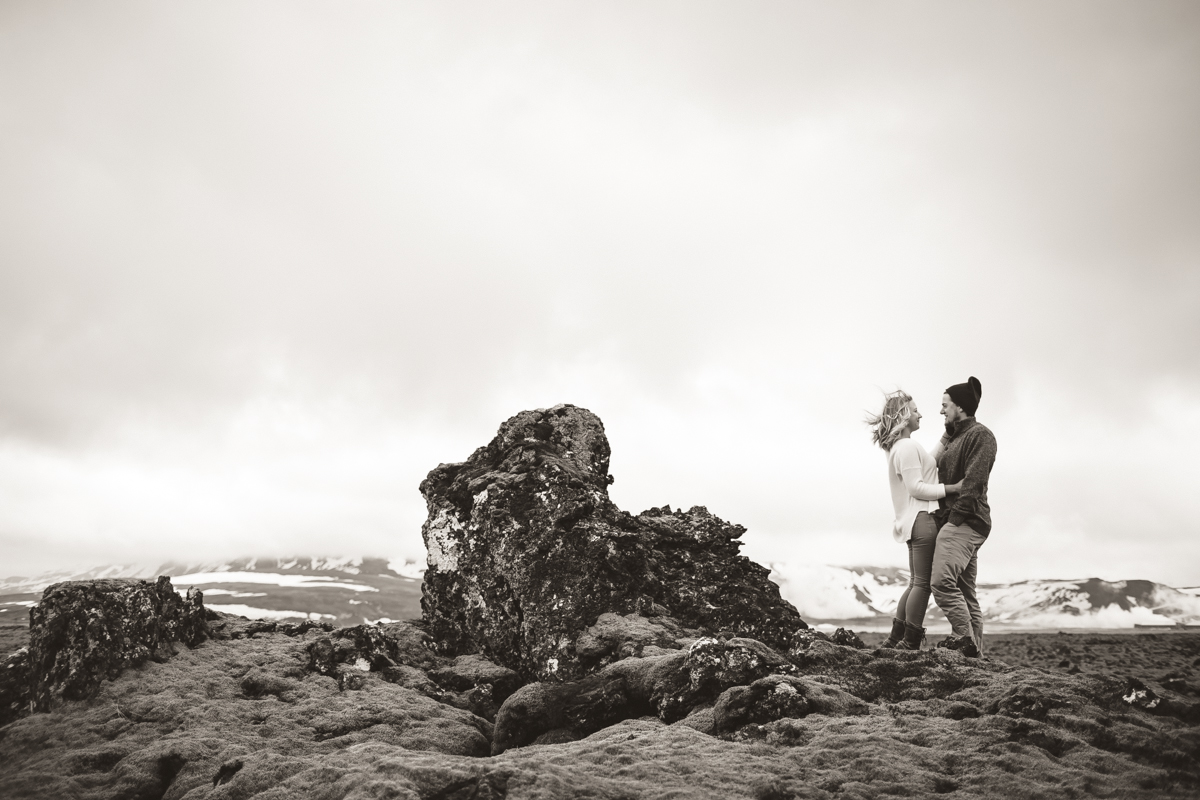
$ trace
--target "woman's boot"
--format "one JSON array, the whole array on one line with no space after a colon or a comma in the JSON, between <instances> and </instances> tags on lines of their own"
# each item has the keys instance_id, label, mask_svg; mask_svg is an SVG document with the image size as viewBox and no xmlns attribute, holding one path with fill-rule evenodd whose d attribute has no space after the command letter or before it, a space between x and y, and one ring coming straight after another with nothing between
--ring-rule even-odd
<instances>
[{"instance_id":1,"label":"woman's boot","mask_svg":"<svg viewBox=\"0 0 1200 800\"><path fill-rule=\"evenodd\" d=\"M904 636L902 641L896 645L896 649L911 650L921 650L921 644L925 637L925 628L906 623Z\"/></svg>"},{"instance_id":2,"label":"woman's boot","mask_svg":"<svg viewBox=\"0 0 1200 800\"><path fill-rule=\"evenodd\" d=\"M893 618L890 636L879 646L882 648L895 648L905 635L906 623L898 619Z\"/></svg>"}]
</instances>

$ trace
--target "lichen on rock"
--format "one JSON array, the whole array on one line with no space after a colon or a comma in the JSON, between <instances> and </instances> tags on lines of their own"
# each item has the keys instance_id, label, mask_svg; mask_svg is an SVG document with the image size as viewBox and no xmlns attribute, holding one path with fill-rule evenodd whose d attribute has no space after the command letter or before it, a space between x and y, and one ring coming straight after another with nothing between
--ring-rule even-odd
<instances>
[{"instance_id":1,"label":"lichen on rock","mask_svg":"<svg viewBox=\"0 0 1200 800\"><path fill-rule=\"evenodd\" d=\"M597 671L639 647L668 645L675 628L692 630L692 637L724 631L785 649L797 629L807 627L794 607L782 598L763 567L738 554L743 527L725 522L699 506L683 513L663 506L634 516L618 509L608 496L610 447L600 419L585 409L564 405L520 413L503 423L496 437L463 463L439 465L420 485L430 513L422 531L429 554L421 606L432 635L447 653L479 652L529 679L569 681ZM655 632L634 624L629 637L613 637L601 621L605 615L663 617Z\"/></svg>"},{"instance_id":2,"label":"lichen on rock","mask_svg":"<svg viewBox=\"0 0 1200 800\"><path fill-rule=\"evenodd\" d=\"M202 594L193 588L184 599L174 590L169 577L161 576L155 582L126 579L107 579L59 583L46 588L40 603L31 609L29 660L32 706L45 712L57 699L78 700L93 697L103 680L112 680L124 670L152 659L163 661L173 655L178 644L194 647L206 638L207 630Z\"/></svg>"}]
</instances>

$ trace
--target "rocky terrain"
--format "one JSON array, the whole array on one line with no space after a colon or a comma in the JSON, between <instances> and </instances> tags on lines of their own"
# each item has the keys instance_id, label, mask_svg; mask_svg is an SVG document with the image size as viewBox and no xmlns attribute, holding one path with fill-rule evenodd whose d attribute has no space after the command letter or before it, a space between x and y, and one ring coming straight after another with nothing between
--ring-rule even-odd
<instances>
[{"instance_id":1,"label":"rocky terrain","mask_svg":"<svg viewBox=\"0 0 1200 800\"><path fill-rule=\"evenodd\" d=\"M0 796L7 798L421 798L626 798L1039 797L1194 797L1200 795L1200 715L1194 671L1200 664L1200 636L1184 633L1114 636L992 637L984 660L936 649L912 652L873 648L879 637L810 630L756 566L736 554L739 529L700 510L627 515L606 500L607 442L597 418L570 406L518 415L465 464L438 466L422 486L431 510L425 530L435 579L424 582L424 620L336 628L329 621L253 621L204 608L199 591L180 599L167 579L79 582L50 586L32 615L29 644L0 666ZM1141 650L1140 660L1096 668L1117 645Z\"/></svg>"}]
</instances>

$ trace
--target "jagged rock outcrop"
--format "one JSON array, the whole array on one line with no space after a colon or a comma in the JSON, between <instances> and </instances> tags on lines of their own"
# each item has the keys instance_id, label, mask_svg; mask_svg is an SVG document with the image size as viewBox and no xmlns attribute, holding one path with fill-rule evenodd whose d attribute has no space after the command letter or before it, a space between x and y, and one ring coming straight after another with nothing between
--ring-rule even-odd
<instances>
[{"instance_id":1,"label":"jagged rock outcrop","mask_svg":"<svg viewBox=\"0 0 1200 800\"><path fill-rule=\"evenodd\" d=\"M504 423L494 439L463 463L439 465L420 486L430 512L422 531L429 555L421 606L431 633L447 652L479 652L530 679L571 680L596 671L622 656L623 641L593 630L603 615L665 619L660 631L695 638L720 632L756 639L779 649L786 649L796 629L807 627L794 607L782 599L767 569L738 554L743 527L724 522L699 506L685 512L663 507L634 516L617 508L608 497L610 448L600 419L583 408L563 404L550 409L521 412ZM640 647L655 637L642 635Z\"/></svg>"},{"instance_id":2,"label":"jagged rock outcrop","mask_svg":"<svg viewBox=\"0 0 1200 800\"><path fill-rule=\"evenodd\" d=\"M114 679L124 670L152 659L162 661L172 656L179 645L196 646L208 636L202 594L193 588L184 600L174 589L169 577L161 576L156 582L128 579L110 579L59 583L46 588L40 603L31 610L29 658L30 694L34 709L46 712L56 699L79 700L94 696L102 681Z\"/></svg>"}]
</instances>

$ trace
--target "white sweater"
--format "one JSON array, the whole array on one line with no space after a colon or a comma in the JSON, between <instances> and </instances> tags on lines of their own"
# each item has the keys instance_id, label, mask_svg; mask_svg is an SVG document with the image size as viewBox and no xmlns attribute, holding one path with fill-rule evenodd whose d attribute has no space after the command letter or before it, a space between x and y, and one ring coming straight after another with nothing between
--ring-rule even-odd
<instances>
[{"instance_id":1,"label":"white sweater","mask_svg":"<svg viewBox=\"0 0 1200 800\"><path fill-rule=\"evenodd\" d=\"M911 537L913 525L919 512L926 511L931 515L938 507L937 500L946 496L945 486L939 482L936 455L941 449L941 443L935 446L934 455L928 454L921 445L909 437L897 441L888 453L889 484L896 517L893 529L893 537L898 542L905 542Z\"/></svg>"}]
</instances>

